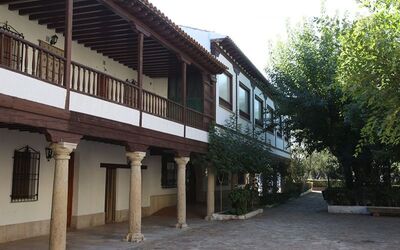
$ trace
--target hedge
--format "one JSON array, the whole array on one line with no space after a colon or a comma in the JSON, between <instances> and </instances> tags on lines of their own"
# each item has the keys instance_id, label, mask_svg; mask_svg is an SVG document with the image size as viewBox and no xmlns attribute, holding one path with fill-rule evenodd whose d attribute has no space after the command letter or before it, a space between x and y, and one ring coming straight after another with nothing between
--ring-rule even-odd
<instances>
[{"instance_id":1,"label":"hedge","mask_svg":"<svg viewBox=\"0 0 400 250\"><path fill-rule=\"evenodd\" d=\"M330 188L326 189L322 192L324 198L329 205L347 205L354 206L352 205L367 206L373 206L396 207L400 207L400 187L394 187L390 188L386 187L363 187L361 188L350 189L342 188Z\"/></svg>"}]
</instances>

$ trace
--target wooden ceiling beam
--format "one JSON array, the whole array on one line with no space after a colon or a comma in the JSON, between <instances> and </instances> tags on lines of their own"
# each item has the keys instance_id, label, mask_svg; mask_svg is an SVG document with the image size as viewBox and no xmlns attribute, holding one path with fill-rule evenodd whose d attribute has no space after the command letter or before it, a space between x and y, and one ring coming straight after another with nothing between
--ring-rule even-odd
<instances>
[{"instance_id":1,"label":"wooden ceiling beam","mask_svg":"<svg viewBox=\"0 0 400 250\"><path fill-rule=\"evenodd\" d=\"M109 11L105 10L97 10L99 11L88 13L79 13L81 14L74 13L73 18L73 20L84 20L92 18L98 18L104 16L115 15L115 14ZM64 22L65 18L65 17L64 13L58 14L59 15L52 13L47 16L38 19L39 24L46 24L58 22Z\"/></svg>"},{"instance_id":2,"label":"wooden ceiling beam","mask_svg":"<svg viewBox=\"0 0 400 250\"><path fill-rule=\"evenodd\" d=\"M48 2L45 4L38 7L35 7L23 9L19 10L19 14L22 15L33 15L46 13L58 11L63 11L65 14L65 1L60 2L56 1L58 2ZM84 9L93 8L100 6L97 2L93 2L92 0L84 0L86 1L79 2L75 2L74 5L74 12L82 8Z\"/></svg>"},{"instance_id":3,"label":"wooden ceiling beam","mask_svg":"<svg viewBox=\"0 0 400 250\"><path fill-rule=\"evenodd\" d=\"M135 37L131 36L133 35L125 34L121 34L119 35L109 36L105 36L101 39L96 38L92 38L80 39L79 42L89 46L92 45L105 44L105 43L109 44L112 42L118 42L122 41L135 40Z\"/></svg>"},{"instance_id":4,"label":"wooden ceiling beam","mask_svg":"<svg viewBox=\"0 0 400 250\"><path fill-rule=\"evenodd\" d=\"M55 17L59 16L63 16L65 15L64 10L59 10L51 12L47 13L44 13L29 15L29 20L33 20L42 19L55 16ZM98 12L102 10L106 10L104 8L100 8L100 4L98 7L95 7L91 6L74 9L74 13L77 14L89 14L94 12Z\"/></svg>"},{"instance_id":5,"label":"wooden ceiling beam","mask_svg":"<svg viewBox=\"0 0 400 250\"><path fill-rule=\"evenodd\" d=\"M28 2L32 0L0 0L0 4L4 4L17 3Z\"/></svg>"},{"instance_id":6,"label":"wooden ceiling beam","mask_svg":"<svg viewBox=\"0 0 400 250\"><path fill-rule=\"evenodd\" d=\"M78 18L73 19L73 28L79 26L91 24L96 24L94 23L100 24L104 23L104 20L113 21L117 20L117 19L121 20L116 15L112 14L105 14L107 15L96 16L87 18L83 18L85 16L81 16L82 18ZM64 27L64 19L63 17L57 20L58 21L48 23L47 26L49 29L53 29L57 28Z\"/></svg>"},{"instance_id":7,"label":"wooden ceiling beam","mask_svg":"<svg viewBox=\"0 0 400 250\"><path fill-rule=\"evenodd\" d=\"M87 30L73 30L73 36L85 35L89 36L93 35L93 36L106 34L109 32L114 34L119 32L120 33L128 33L132 31L130 27L126 25L125 26L109 27L98 28Z\"/></svg>"},{"instance_id":8,"label":"wooden ceiling beam","mask_svg":"<svg viewBox=\"0 0 400 250\"><path fill-rule=\"evenodd\" d=\"M105 32L101 33L97 33L93 34L94 33L82 34L73 34L73 38L74 40L91 39L101 39L113 36L128 34L133 31L128 32L112 31L111 33L111 31L106 33Z\"/></svg>"},{"instance_id":9,"label":"wooden ceiling beam","mask_svg":"<svg viewBox=\"0 0 400 250\"><path fill-rule=\"evenodd\" d=\"M125 21L117 20L115 21L102 24L100 23L82 25L74 26L73 29L74 32L85 31L93 30L110 29L114 29L114 28L118 29L122 28L122 27L126 29L130 29L130 26ZM62 33L64 31L65 27L64 26L56 28L56 32Z\"/></svg>"},{"instance_id":10,"label":"wooden ceiling beam","mask_svg":"<svg viewBox=\"0 0 400 250\"><path fill-rule=\"evenodd\" d=\"M101 49L106 49L111 47L114 49L118 48L119 49L133 48L135 49L137 48L137 44L135 40L133 39L126 39L121 41L113 40L103 42L101 41L97 41L96 44L90 43L85 43L85 46L96 50ZM144 44L145 52L150 50L150 51L155 49L160 50L166 50L158 44L146 44L145 46Z\"/></svg>"},{"instance_id":11,"label":"wooden ceiling beam","mask_svg":"<svg viewBox=\"0 0 400 250\"><path fill-rule=\"evenodd\" d=\"M10 3L8 9L14 11L14 10L18 10L30 8L37 6L41 6L45 5L49 6L52 5L56 5L60 3L61 2L65 2L65 0L54 0L50 2L47 0L39 0L41 1L35 0L28 0L30 1L25 1L21 2L13 1L18 3Z\"/></svg>"},{"instance_id":12,"label":"wooden ceiling beam","mask_svg":"<svg viewBox=\"0 0 400 250\"><path fill-rule=\"evenodd\" d=\"M118 49L116 50L112 48L108 48L110 49L102 49L96 50L97 52L102 53L109 53L111 56L111 54L115 56L116 55L124 55L128 52L130 52L129 56L130 55L132 55L132 49L128 50L126 48L124 49ZM148 55L153 54L167 54L169 53L164 51L164 50L160 50L158 51L154 51L145 53Z\"/></svg>"}]
</instances>

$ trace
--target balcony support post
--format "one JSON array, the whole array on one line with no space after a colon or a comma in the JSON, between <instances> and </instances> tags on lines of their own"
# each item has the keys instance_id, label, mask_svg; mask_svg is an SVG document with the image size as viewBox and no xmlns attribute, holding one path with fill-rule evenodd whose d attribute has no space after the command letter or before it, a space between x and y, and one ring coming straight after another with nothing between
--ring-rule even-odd
<instances>
[{"instance_id":1,"label":"balcony support post","mask_svg":"<svg viewBox=\"0 0 400 250\"><path fill-rule=\"evenodd\" d=\"M138 46L137 51L138 49L138 54L137 61L138 59L137 74L137 81L139 89L138 104L140 112L140 116L139 125L142 126L142 121L143 97L143 51L144 35L142 32L138 32Z\"/></svg>"},{"instance_id":2,"label":"balcony support post","mask_svg":"<svg viewBox=\"0 0 400 250\"><path fill-rule=\"evenodd\" d=\"M66 94L65 109L69 111L70 99L71 76L71 56L72 50L71 52L72 44L72 29L73 21L72 23L73 15L73 0L66 0L65 19L65 32L64 36L65 40L64 45L64 56L65 60L64 71L64 85L66 89Z\"/></svg>"},{"instance_id":3,"label":"balcony support post","mask_svg":"<svg viewBox=\"0 0 400 250\"><path fill-rule=\"evenodd\" d=\"M187 65L191 64L190 63L189 60L185 59L183 56L179 55L179 58L181 62L181 96L182 104L183 108L182 121L184 125L184 137L186 137L186 133L187 115Z\"/></svg>"}]
</instances>

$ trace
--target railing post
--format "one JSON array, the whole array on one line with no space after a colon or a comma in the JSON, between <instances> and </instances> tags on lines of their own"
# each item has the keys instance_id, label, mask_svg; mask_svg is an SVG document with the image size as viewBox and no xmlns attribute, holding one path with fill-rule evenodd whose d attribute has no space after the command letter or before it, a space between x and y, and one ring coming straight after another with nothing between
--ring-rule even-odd
<instances>
[{"instance_id":1,"label":"railing post","mask_svg":"<svg viewBox=\"0 0 400 250\"><path fill-rule=\"evenodd\" d=\"M142 32L138 32L138 49L137 47L138 52L138 56L137 61L138 59L137 74L137 80L139 89L138 104L140 112L140 119L139 124L141 128L142 124L142 113L143 105L142 101L143 97L143 51L144 35Z\"/></svg>"},{"instance_id":2,"label":"railing post","mask_svg":"<svg viewBox=\"0 0 400 250\"><path fill-rule=\"evenodd\" d=\"M70 94L70 85L71 75L70 77L71 69L71 58L72 36L72 28L73 4L73 0L65 0L66 1L65 18L65 32L64 37L65 35L64 52L65 63L64 68L64 82L66 90L66 94L65 109L69 110Z\"/></svg>"},{"instance_id":3,"label":"railing post","mask_svg":"<svg viewBox=\"0 0 400 250\"><path fill-rule=\"evenodd\" d=\"M186 60L181 56L180 58L181 60L181 78L182 84L181 88L182 94L181 92L182 104L183 108L182 121L184 125L184 137L186 137L186 127L187 121L186 123L187 110L186 106L187 106L186 100L187 96L186 97L187 93L187 67L188 61Z\"/></svg>"},{"instance_id":4,"label":"railing post","mask_svg":"<svg viewBox=\"0 0 400 250\"><path fill-rule=\"evenodd\" d=\"M0 64L3 64L3 57L4 51L3 53L4 49L4 34L2 33L0 33L0 46L1 44L0 51Z\"/></svg>"}]
</instances>

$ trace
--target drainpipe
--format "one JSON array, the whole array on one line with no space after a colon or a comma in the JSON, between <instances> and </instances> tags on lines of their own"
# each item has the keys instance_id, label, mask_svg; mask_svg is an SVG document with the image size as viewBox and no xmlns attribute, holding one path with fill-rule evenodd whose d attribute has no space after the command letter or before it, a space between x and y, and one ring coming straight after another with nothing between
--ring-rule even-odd
<instances>
[{"instance_id":1,"label":"drainpipe","mask_svg":"<svg viewBox=\"0 0 400 250\"><path fill-rule=\"evenodd\" d=\"M240 73L240 72L239 68L234 66L233 68L235 73L235 90L236 94L235 101L235 112L236 128L236 132L238 128L239 107L238 102L238 77Z\"/></svg>"},{"instance_id":2,"label":"drainpipe","mask_svg":"<svg viewBox=\"0 0 400 250\"><path fill-rule=\"evenodd\" d=\"M255 96L255 87L253 83L251 83L252 88L252 92L251 97L252 98L251 102L250 113L250 117L252 122L253 136L254 139L255 135L255 116L254 112Z\"/></svg>"}]
</instances>

